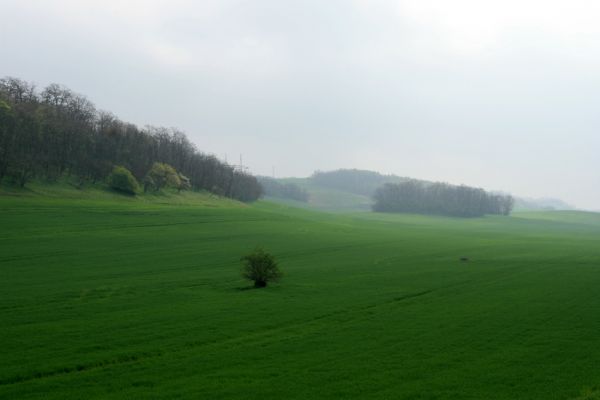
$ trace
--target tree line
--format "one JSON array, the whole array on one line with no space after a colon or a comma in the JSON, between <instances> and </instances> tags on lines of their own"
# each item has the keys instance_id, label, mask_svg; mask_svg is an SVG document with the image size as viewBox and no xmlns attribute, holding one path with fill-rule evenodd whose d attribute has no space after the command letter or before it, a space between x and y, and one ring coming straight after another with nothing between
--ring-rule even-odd
<instances>
[{"instance_id":1,"label":"tree line","mask_svg":"<svg viewBox=\"0 0 600 400\"><path fill-rule=\"evenodd\" d=\"M374 197L375 202L372 210L379 212L399 212L442 215L464 217L476 217L488 214L509 215L514 204L513 196L490 193L482 189L465 186L459 186L442 183L430 183L412 180L397 184L388 183L376 190Z\"/></svg>"},{"instance_id":2,"label":"tree line","mask_svg":"<svg viewBox=\"0 0 600 400\"><path fill-rule=\"evenodd\" d=\"M122 121L111 113L97 110L91 101L61 85L51 84L40 91L31 83L16 78L8 77L0 80L0 182L8 181L22 187L35 178L39 178L54 181L64 176L73 177L82 185L87 182L105 181L115 166L122 166L129 170L136 179L149 185L154 183L144 180L156 162L172 166L188 181L190 189L211 191L216 194L244 201L254 201L262 195L262 188L255 177L219 160L215 156L200 152L180 129L148 126L142 129L133 124Z\"/></svg>"}]
</instances>

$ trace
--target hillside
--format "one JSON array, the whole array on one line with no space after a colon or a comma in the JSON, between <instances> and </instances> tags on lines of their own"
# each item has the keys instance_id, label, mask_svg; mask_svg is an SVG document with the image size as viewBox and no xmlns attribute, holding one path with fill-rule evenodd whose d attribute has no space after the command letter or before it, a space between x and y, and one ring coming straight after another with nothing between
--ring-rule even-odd
<instances>
[{"instance_id":1,"label":"hillside","mask_svg":"<svg viewBox=\"0 0 600 400\"><path fill-rule=\"evenodd\" d=\"M373 195L378 188L387 183L401 183L406 182L409 178L392 175L385 175L374 171L354 169L341 169L332 171L317 171L309 178L312 183L317 186L369 197Z\"/></svg>"},{"instance_id":2,"label":"hillside","mask_svg":"<svg viewBox=\"0 0 600 400\"><path fill-rule=\"evenodd\" d=\"M565 210L573 210L576 208L571 205L559 199L547 198L537 198L539 199L521 197L516 199L515 206L515 210L520 211L542 211Z\"/></svg>"},{"instance_id":3,"label":"hillside","mask_svg":"<svg viewBox=\"0 0 600 400\"><path fill-rule=\"evenodd\" d=\"M308 192L308 202L291 201L285 198L275 196L267 198L272 201L306 208L331 212L351 212L370 211L374 203L373 196L376 189L387 183L402 183L412 179L395 175L385 175L374 171L351 169L343 169L329 172L316 171L311 177L303 178L280 178L275 180L287 184L294 184ZM569 210L575 209L560 199L542 198L537 199L520 197L516 196L515 201L514 211L536 211ZM432 183L428 181L416 180L426 185Z\"/></svg>"},{"instance_id":4,"label":"hillside","mask_svg":"<svg viewBox=\"0 0 600 400\"><path fill-rule=\"evenodd\" d=\"M53 182L68 178L77 180L77 186L89 185L112 180L118 174L116 187L133 194L141 185L144 191L158 191L166 186L180 189L210 192L219 195L246 202L256 201L261 195L261 187L256 178L248 173L199 150L181 130L147 125L143 128L121 120L109 112L98 110L90 100L66 87L58 84L50 84L40 91L34 83L12 77L0 78L0 185L9 184L23 188L35 181Z\"/></svg>"},{"instance_id":5,"label":"hillside","mask_svg":"<svg viewBox=\"0 0 600 400\"><path fill-rule=\"evenodd\" d=\"M298 207L330 212L347 212L370 211L373 203L372 195L377 187L386 182L396 183L405 181L406 178L390 175L383 175L372 171L352 169L342 169L328 172L318 171L308 178L278 178L278 182L295 185L308 193L308 200L304 202L293 201L292 199L279 197L267 197L268 200Z\"/></svg>"},{"instance_id":6,"label":"hillside","mask_svg":"<svg viewBox=\"0 0 600 400\"><path fill-rule=\"evenodd\" d=\"M595 399L600 375L596 366L600 353L597 288L600 284L600 219L596 214L543 212L515 217L491 217L470 219L365 213L342 215L319 213L267 202L250 205L213 199L216 203L181 206L105 194L85 199L43 195L41 191L24 196L0 194L1 299L0 306L0 342L4 350L0 371L0 398L91 399L169 398L254 399L358 398L497 399ZM282 283L259 290L246 290L251 286L240 278L239 257L260 244L275 254L285 275Z\"/></svg>"},{"instance_id":7,"label":"hillside","mask_svg":"<svg viewBox=\"0 0 600 400\"><path fill-rule=\"evenodd\" d=\"M343 212L370 211L372 203L372 199L367 196L321 186L313 183L310 178L283 178L277 180L281 182L290 183L296 185L308 193L308 200L305 202L296 201L292 199L277 197L265 197L266 200L296 207L322 211L338 213Z\"/></svg>"}]
</instances>

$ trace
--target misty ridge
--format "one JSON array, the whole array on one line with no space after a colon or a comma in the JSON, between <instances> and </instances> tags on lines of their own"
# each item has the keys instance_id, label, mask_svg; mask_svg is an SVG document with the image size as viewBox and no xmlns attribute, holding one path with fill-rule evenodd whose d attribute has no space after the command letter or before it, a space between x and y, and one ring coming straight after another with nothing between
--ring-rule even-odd
<instances>
[{"instance_id":1,"label":"misty ridge","mask_svg":"<svg viewBox=\"0 0 600 400\"><path fill-rule=\"evenodd\" d=\"M372 210L379 212L398 212L468 217L481 216L488 214L508 215L514 206L514 199L509 195L487 193L483 189L470 187L463 185L459 186L413 179L391 175L385 175L372 171L352 169L341 169L327 172L318 171L304 181L304 188L295 183L289 182L279 182L272 178L260 177L259 180L263 186L265 194L270 197L289 199L305 202L310 201L310 193L307 187L314 186L330 189L344 193L366 196L373 199Z\"/></svg>"},{"instance_id":2,"label":"misty ridge","mask_svg":"<svg viewBox=\"0 0 600 400\"><path fill-rule=\"evenodd\" d=\"M367 211L373 209L380 211L391 208L402 209L407 212L456 215L470 213L455 206L453 211L446 210L442 207L428 206L428 210L420 210L415 206L406 208L399 203L392 207L389 197L394 190L400 197L397 202L402 201L402 192L406 193L406 202L412 195L414 202L415 190L417 190L430 201L439 203L463 201L468 202L472 198L490 198L488 205L481 204L473 208L473 215L484 215L486 207L495 210L489 213L506 215L507 210L527 211L546 210L571 210L575 208L560 200L551 198L535 199L517 197L498 191L488 191L463 185L454 185L443 182L435 182L388 174L382 174L375 171L352 169L341 169L332 171L317 171L307 178L276 178L260 176L258 178L264 189L264 194L273 200L293 200L306 203L308 207L332 210L340 208L346 211ZM445 191L446 199L438 198ZM449 190L454 190L458 193L450 194ZM468 196L465 192L471 192L474 196ZM429 188L431 194L425 194ZM464 196L463 200L457 200Z\"/></svg>"}]
</instances>

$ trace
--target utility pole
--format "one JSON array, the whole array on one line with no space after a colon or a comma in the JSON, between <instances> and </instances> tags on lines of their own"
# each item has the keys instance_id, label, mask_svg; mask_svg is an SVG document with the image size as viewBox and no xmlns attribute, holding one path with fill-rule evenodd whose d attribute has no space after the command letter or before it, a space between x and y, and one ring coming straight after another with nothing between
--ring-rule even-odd
<instances>
[{"instance_id":1,"label":"utility pole","mask_svg":"<svg viewBox=\"0 0 600 400\"><path fill-rule=\"evenodd\" d=\"M232 165L235 171L236 170L240 172L246 173L248 172L248 168L243 166L243 156L241 153L239 159L239 164L237 165Z\"/></svg>"}]
</instances>

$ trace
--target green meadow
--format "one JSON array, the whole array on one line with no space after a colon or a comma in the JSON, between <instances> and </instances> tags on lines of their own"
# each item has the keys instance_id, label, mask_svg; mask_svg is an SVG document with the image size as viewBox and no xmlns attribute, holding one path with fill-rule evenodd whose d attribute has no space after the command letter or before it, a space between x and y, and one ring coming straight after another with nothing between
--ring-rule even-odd
<instances>
[{"instance_id":1,"label":"green meadow","mask_svg":"<svg viewBox=\"0 0 600 400\"><path fill-rule=\"evenodd\" d=\"M1 192L0 199L0 399L572 399L600 399L600 215L591 213L571 212L517 213L512 216L468 219L365 213L330 214L263 201L248 205L204 195L186 194L129 198L103 192L79 192L67 189L50 193ZM239 258L259 244L275 254L285 275L282 281L260 290L241 279Z\"/></svg>"}]
</instances>

